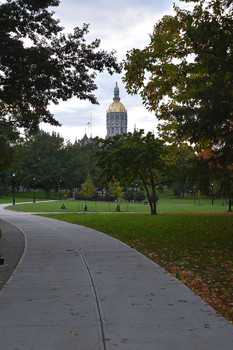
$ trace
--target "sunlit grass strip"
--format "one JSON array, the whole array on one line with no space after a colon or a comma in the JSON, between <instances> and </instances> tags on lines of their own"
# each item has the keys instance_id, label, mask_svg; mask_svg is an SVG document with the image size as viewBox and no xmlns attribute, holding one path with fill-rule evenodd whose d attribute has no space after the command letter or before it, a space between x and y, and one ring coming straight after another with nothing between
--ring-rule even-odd
<instances>
[{"instance_id":1,"label":"sunlit grass strip","mask_svg":"<svg viewBox=\"0 0 233 350\"><path fill-rule=\"evenodd\" d=\"M142 253L166 269L172 274L185 283L231 322L233 322L233 214L216 215L162 214L157 216L153 216L146 214L135 214L129 215L121 213L111 214L85 214L65 214L61 215L57 214L45 215L54 218L93 228L103 232L120 240Z\"/></svg>"},{"instance_id":2,"label":"sunlit grass strip","mask_svg":"<svg viewBox=\"0 0 233 350\"><path fill-rule=\"evenodd\" d=\"M56 201L41 203L20 204L13 206L9 207L9 209L13 210L29 212L83 212L84 206L86 202L87 208L87 212L116 212L117 202L83 201L71 201L73 200L60 201ZM206 199L199 202L195 202L191 199L178 199L161 198L158 203L157 206L158 213L169 212L227 212L228 208L226 204L219 200L215 202L212 207L210 200ZM123 202L119 203L121 212L139 212L150 213L150 207L149 205L134 203L127 203ZM60 209L63 202L66 208L66 210Z\"/></svg>"},{"instance_id":3,"label":"sunlit grass strip","mask_svg":"<svg viewBox=\"0 0 233 350\"><path fill-rule=\"evenodd\" d=\"M64 212L62 213L69 212L83 212L86 203L87 208L87 212L116 212L117 203L113 202L109 202L79 201L70 201L55 201L43 203L23 204L8 207L8 209L20 211L31 212ZM120 211L129 212L127 211L140 212L149 212L151 208L147 205L140 205L132 203L120 203ZM61 209L62 204L65 204L65 209Z\"/></svg>"}]
</instances>

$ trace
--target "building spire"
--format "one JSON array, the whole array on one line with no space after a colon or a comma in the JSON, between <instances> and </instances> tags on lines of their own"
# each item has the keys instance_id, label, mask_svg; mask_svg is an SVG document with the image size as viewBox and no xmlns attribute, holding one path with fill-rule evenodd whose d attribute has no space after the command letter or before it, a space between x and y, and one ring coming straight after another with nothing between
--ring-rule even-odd
<instances>
[{"instance_id":1,"label":"building spire","mask_svg":"<svg viewBox=\"0 0 233 350\"><path fill-rule=\"evenodd\" d=\"M114 96L113 100L116 101L120 101L119 93L119 89L116 81L116 87L114 89Z\"/></svg>"}]
</instances>

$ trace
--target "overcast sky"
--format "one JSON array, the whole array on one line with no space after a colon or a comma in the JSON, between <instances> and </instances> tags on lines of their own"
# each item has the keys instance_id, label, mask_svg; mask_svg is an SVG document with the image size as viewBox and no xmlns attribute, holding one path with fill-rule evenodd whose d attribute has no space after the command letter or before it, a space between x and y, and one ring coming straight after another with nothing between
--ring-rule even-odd
<instances>
[{"instance_id":1,"label":"overcast sky","mask_svg":"<svg viewBox=\"0 0 233 350\"><path fill-rule=\"evenodd\" d=\"M83 23L88 23L90 24L88 37L90 41L96 38L101 40L101 48L110 52L113 48L117 51L116 55L119 61L125 58L126 52L134 48L144 48L149 42L149 34L153 32L153 27L164 15L173 13L173 2L180 5L179 1L171 0L88 0L61 0L60 6L54 9L55 13L55 17L60 19L60 22L67 32L72 32L74 27L82 27ZM128 114L128 131L133 131L135 124L137 129L142 129L156 133L156 119L154 115L146 110L142 103L140 96L131 96L126 93L122 79L122 75L115 74L111 77L108 73L98 74L96 81L98 88L96 95L100 105L93 105L89 102L85 101L80 101L75 98L66 102L62 102L57 106L51 106L51 110L57 120L62 123L62 127L55 128L45 124L41 124L41 128L46 131L55 131L60 133L65 139L74 142L75 138L80 139L84 136L85 131L89 137L92 130L92 137L98 136L101 137L106 137L106 111L113 100L113 90L117 81L120 91L120 98L126 109ZM92 118L92 129L87 125Z\"/></svg>"}]
</instances>

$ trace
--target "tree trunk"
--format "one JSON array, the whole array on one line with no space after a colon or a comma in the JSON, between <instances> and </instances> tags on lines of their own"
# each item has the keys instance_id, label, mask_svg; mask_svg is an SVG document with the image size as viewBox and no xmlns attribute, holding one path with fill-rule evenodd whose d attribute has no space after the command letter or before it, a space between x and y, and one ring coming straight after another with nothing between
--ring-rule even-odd
<instances>
[{"instance_id":1,"label":"tree trunk","mask_svg":"<svg viewBox=\"0 0 233 350\"><path fill-rule=\"evenodd\" d=\"M50 188L46 188L46 199L50 199Z\"/></svg>"},{"instance_id":2,"label":"tree trunk","mask_svg":"<svg viewBox=\"0 0 233 350\"><path fill-rule=\"evenodd\" d=\"M151 211L151 215L157 215L156 204L156 202L152 203L154 202L148 202L150 203Z\"/></svg>"},{"instance_id":3,"label":"tree trunk","mask_svg":"<svg viewBox=\"0 0 233 350\"><path fill-rule=\"evenodd\" d=\"M157 215L156 204L156 196L155 185L153 175L150 171L150 177L151 185L152 193L151 208L151 215Z\"/></svg>"},{"instance_id":4,"label":"tree trunk","mask_svg":"<svg viewBox=\"0 0 233 350\"><path fill-rule=\"evenodd\" d=\"M156 209L152 209L154 210L151 210L151 215L157 215L157 213Z\"/></svg>"},{"instance_id":5,"label":"tree trunk","mask_svg":"<svg viewBox=\"0 0 233 350\"><path fill-rule=\"evenodd\" d=\"M147 198L151 209L151 215L157 215L156 204L156 194L154 188L155 188L154 183L154 181L153 176L149 176L151 181L152 193L152 201L151 199L150 192L149 194L149 189L142 175L141 175L139 171L138 174L142 181L147 194Z\"/></svg>"}]
</instances>

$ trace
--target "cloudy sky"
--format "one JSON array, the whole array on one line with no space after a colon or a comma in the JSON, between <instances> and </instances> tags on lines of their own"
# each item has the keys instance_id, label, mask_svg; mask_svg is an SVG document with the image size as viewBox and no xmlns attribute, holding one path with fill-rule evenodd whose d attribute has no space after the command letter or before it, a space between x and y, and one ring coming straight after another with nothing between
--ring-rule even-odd
<instances>
[{"instance_id":1,"label":"cloudy sky","mask_svg":"<svg viewBox=\"0 0 233 350\"><path fill-rule=\"evenodd\" d=\"M60 22L67 32L72 32L74 27L82 27L83 23L90 23L88 38L90 41L96 38L101 39L101 49L109 51L113 49L117 51L116 55L119 61L125 58L126 52L133 48L144 48L149 42L149 34L153 32L153 27L164 15L173 13L173 2L180 5L178 0L81 0L60 0L60 6L54 9L55 13L55 17L60 19ZM89 102L85 101L80 101L75 98L66 102L62 102L57 106L51 106L51 110L55 117L63 126L56 128L45 124L41 124L42 129L49 132L54 131L58 132L67 140L74 142L76 138L81 139L86 131L89 137L92 131L92 137L98 136L101 137L106 137L106 111L112 102L113 96L113 92L116 82L118 83L121 101L127 110L128 116L128 131L133 131L135 124L137 129L142 129L156 133L156 119L154 115L146 110L141 101L140 96L132 96L127 94L122 81L122 75L115 74L111 76L106 73L97 75L96 83L99 89L95 91L100 105L93 105ZM92 119L92 129L87 125Z\"/></svg>"}]
</instances>

